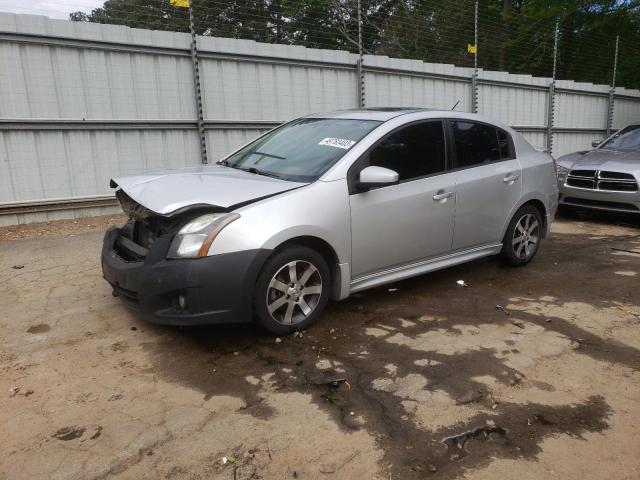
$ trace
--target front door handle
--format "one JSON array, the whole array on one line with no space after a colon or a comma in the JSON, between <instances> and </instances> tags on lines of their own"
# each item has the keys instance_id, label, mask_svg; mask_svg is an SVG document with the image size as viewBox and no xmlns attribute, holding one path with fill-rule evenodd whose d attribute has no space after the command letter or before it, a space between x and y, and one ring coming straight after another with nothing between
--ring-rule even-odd
<instances>
[{"instance_id":1,"label":"front door handle","mask_svg":"<svg viewBox=\"0 0 640 480\"><path fill-rule=\"evenodd\" d=\"M503 178L503 182L508 184L511 183L515 182L519 177L521 175L517 174L512 174Z\"/></svg>"},{"instance_id":2,"label":"front door handle","mask_svg":"<svg viewBox=\"0 0 640 480\"><path fill-rule=\"evenodd\" d=\"M440 201L445 200L454 196L454 192L449 191L447 192L443 191L439 191L438 193L433 196L433 200L436 201Z\"/></svg>"}]
</instances>

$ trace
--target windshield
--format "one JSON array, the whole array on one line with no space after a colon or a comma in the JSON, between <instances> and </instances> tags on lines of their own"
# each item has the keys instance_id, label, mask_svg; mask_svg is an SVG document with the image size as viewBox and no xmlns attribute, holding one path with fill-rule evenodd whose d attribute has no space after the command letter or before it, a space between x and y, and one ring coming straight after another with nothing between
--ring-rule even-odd
<instances>
[{"instance_id":1,"label":"windshield","mask_svg":"<svg viewBox=\"0 0 640 480\"><path fill-rule=\"evenodd\" d=\"M324 173L361 139L378 126L382 122L365 120L312 118L314 119L303 119L289 123L268 133L222 161L224 165L257 173L293 181L306 182L314 181Z\"/></svg>"},{"instance_id":2,"label":"windshield","mask_svg":"<svg viewBox=\"0 0 640 480\"><path fill-rule=\"evenodd\" d=\"M640 125L631 125L633 126L628 126L622 129L615 134L607 141L599 148L616 149L627 149L640 150Z\"/></svg>"}]
</instances>

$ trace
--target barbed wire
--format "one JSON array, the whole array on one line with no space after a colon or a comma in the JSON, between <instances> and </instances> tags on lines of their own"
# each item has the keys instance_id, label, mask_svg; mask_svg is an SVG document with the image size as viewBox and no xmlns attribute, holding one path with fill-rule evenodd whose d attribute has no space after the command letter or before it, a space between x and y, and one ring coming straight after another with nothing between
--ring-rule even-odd
<instances>
[{"instance_id":1,"label":"barbed wire","mask_svg":"<svg viewBox=\"0 0 640 480\"><path fill-rule=\"evenodd\" d=\"M553 49L556 20L559 20L557 78L606 84L610 84L616 33L611 26L599 29L585 20L591 13L580 11L549 11L533 19L530 14L500 9L500 3L481 0L478 13L479 35L477 50L478 66L486 70L496 70L550 77L553 70ZM200 35L254 40L258 41L357 52L357 0L326 0L322 2L289 2L282 0L192 0L196 32ZM474 0L444 1L362 0L362 23L363 49L364 53L468 67L474 66L474 55L466 48L474 42ZM169 0L108 0L103 6L78 14L82 7L72 1L57 2L54 12L59 15L69 13L74 20L123 25L132 27L182 32L189 32L189 18L187 9L171 5ZM620 47L618 84L634 87L640 86L640 44L621 40ZM618 11L612 10L606 15L619 15Z\"/></svg>"}]
</instances>

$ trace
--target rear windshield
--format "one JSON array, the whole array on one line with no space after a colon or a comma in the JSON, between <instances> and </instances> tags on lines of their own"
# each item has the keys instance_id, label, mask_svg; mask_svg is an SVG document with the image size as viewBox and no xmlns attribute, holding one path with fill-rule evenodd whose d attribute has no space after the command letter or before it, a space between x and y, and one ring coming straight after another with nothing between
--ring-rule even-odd
<instances>
[{"instance_id":1,"label":"rear windshield","mask_svg":"<svg viewBox=\"0 0 640 480\"><path fill-rule=\"evenodd\" d=\"M619 131L603 144L600 148L615 149L625 149L640 150L640 125L631 125L633 126L628 126Z\"/></svg>"},{"instance_id":2,"label":"rear windshield","mask_svg":"<svg viewBox=\"0 0 640 480\"><path fill-rule=\"evenodd\" d=\"M301 119L287 124L268 133L220 162L230 167L293 181L308 182L316 180L353 147L359 141L382 122L366 120L312 118L314 119Z\"/></svg>"}]
</instances>

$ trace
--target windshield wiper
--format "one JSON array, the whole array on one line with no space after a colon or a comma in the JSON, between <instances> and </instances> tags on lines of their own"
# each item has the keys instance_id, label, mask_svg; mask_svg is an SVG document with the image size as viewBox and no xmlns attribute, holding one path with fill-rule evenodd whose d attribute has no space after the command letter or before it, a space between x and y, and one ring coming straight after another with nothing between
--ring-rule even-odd
<instances>
[{"instance_id":1,"label":"windshield wiper","mask_svg":"<svg viewBox=\"0 0 640 480\"><path fill-rule=\"evenodd\" d=\"M228 160L223 160L219 162L216 162L229 168L237 169L243 171L259 175L271 177L281 179L283 179L283 177L277 174L271 172L265 171L260 170L254 167L242 168L236 164L232 165L229 164Z\"/></svg>"},{"instance_id":2,"label":"windshield wiper","mask_svg":"<svg viewBox=\"0 0 640 480\"><path fill-rule=\"evenodd\" d=\"M251 173L264 176L281 179L283 178L280 175L270 172L259 170L254 167L251 167L246 169L240 168L238 169Z\"/></svg>"},{"instance_id":3,"label":"windshield wiper","mask_svg":"<svg viewBox=\"0 0 640 480\"><path fill-rule=\"evenodd\" d=\"M252 151L254 152L250 152L250 154L261 155L268 157L284 160L287 158L276 155L258 151Z\"/></svg>"}]
</instances>

